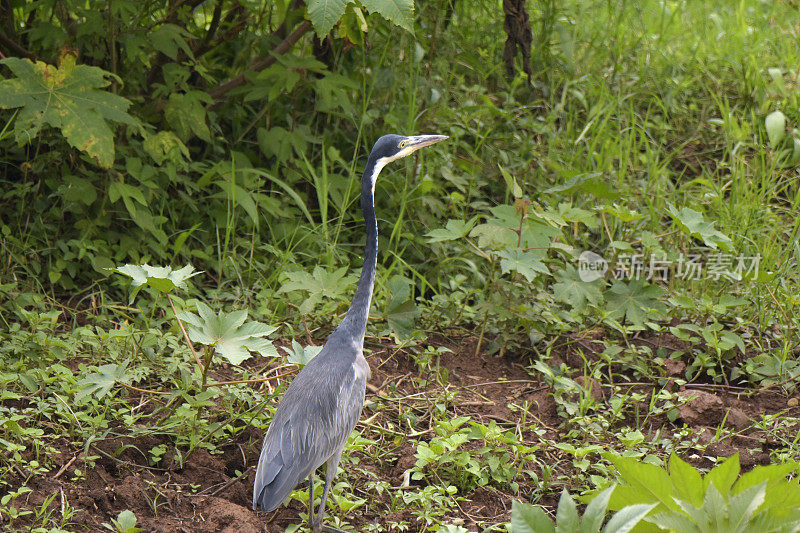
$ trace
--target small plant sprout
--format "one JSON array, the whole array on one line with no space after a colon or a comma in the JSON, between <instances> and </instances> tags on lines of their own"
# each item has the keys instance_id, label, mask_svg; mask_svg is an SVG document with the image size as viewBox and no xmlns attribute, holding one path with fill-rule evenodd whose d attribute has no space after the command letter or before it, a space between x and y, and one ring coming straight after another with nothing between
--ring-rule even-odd
<instances>
[{"instance_id":1,"label":"small plant sprout","mask_svg":"<svg viewBox=\"0 0 800 533\"><path fill-rule=\"evenodd\" d=\"M143 529L136 527L137 519L134 513L129 510L124 510L119 513L116 519L111 518L111 524L105 523L102 524L105 528L115 533L138 533L144 530Z\"/></svg>"}]
</instances>

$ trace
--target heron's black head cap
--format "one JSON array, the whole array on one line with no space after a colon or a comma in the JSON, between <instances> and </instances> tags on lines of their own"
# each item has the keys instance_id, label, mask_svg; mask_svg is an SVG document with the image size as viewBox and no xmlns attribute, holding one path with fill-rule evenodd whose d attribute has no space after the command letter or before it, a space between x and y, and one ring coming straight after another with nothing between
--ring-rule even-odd
<instances>
[{"instance_id":1,"label":"heron's black head cap","mask_svg":"<svg viewBox=\"0 0 800 533\"><path fill-rule=\"evenodd\" d=\"M394 134L388 134L379 138L376 142L370 154L370 159L377 161L383 160L384 164L409 155L417 150L448 138L447 136L439 135L423 135L405 136Z\"/></svg>"}]
</instances>

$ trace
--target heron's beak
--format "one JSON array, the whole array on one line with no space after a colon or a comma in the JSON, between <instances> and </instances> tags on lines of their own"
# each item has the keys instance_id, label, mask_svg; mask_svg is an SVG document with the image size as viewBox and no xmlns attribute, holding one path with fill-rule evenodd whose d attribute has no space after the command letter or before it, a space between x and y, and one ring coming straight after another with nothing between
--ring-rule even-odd
<instances>
[{"instance_id":1,"label":"heron's beak","mask_svg":"<svg viewBox=\"0 0 800 533\"><path fill-rule=\"evenodd\" d=\"M419 149L436 143L444 140L448 138L448 136L442 135L418 135L406 137L408 141L406 148L411 153Z\"/></svg>"}]
</instances>

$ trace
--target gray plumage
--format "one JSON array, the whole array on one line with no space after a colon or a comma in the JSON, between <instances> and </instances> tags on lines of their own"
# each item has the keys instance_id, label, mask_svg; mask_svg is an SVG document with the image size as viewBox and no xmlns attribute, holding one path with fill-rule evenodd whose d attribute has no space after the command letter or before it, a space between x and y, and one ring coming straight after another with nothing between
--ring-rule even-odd
<instances>
[{"instance_id":1,"label":"gray plumage","mask_svg":"<svg viewBox=\"0 0 800 533\"><path fill-rule=\"evenodd\" d=\"M301 370L290 385L277 409L265 437L257 468L253 492L253 507L269 512L275 510L301 481L308 477L310 482L309 507L309 525L313 531L342 531L323 524L326 500L346 441L359 419L370 371L362 352L367 320L372 296L377 258L377 223L374 210L374 187L378 174L387 163L408 155L420 148L448 138L440 135L411 136L385 135L377 141L369 156L362 179L361 205L366 227L365 259L353 300L342 322L329 337L320 353ZM313 509L313 492L314 472L326 462L327 470L321 503L316 518Z\"/></svg>"}]
</instances>

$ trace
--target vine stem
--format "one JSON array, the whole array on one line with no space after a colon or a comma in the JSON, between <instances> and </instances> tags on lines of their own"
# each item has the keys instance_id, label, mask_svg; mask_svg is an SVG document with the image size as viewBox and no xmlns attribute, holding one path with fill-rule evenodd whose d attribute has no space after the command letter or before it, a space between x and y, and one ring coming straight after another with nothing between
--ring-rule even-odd
<instances>
[{"instance_id":1,"label":"vine stem","mask_svg":"<svg viewBox=\"0 0 800 533\"><path fill-rule=\"evenodd\" d=\"M167 298L170 304L176 319L187 343L201 371L205 374L205 370L204 366L196 352L190 340L183 324L178 315L172 299L168 293Z\"/></svg>"}]
</instances>

